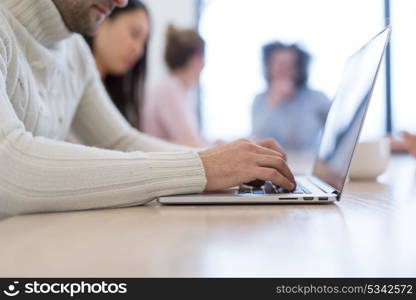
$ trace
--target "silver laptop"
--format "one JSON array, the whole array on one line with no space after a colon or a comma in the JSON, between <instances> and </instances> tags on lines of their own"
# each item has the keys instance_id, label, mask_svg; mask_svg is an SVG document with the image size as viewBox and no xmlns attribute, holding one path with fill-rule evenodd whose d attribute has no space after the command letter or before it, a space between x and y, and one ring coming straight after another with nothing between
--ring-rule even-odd
<instances>
[{"instance_id":1,"label":"silver laptop","mask_svg":"<svg viewBox=\"0 0 416 300\"><path fill-rule=\"evenodd\" d=\"M209 193L160 197L159 202L165 204L227 204L292 203L331 203L340 199L346 180L349 168L365 117L387 44L390 38L391 28L387 27L357 52L347 61L341 81L327 117L320 144L318 153L311 176L296 176L297 188L294 192L289 192L268 182L260 187L251 187L245 185L214 193Z\"/></svg>"}]
</instances>

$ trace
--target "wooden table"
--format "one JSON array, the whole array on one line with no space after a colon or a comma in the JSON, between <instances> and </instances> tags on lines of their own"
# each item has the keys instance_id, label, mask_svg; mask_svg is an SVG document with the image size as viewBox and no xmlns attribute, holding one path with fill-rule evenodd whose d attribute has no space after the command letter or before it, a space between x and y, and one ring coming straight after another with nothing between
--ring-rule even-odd
<instances>
[{"instance_id":1,"label":"wooden table","mask_svg":"<svg viewBox=\"0 0 416 300\"><path fill-rule=\"evenodd\" d=\"M333 205L264 205L242 206L160 206L156 201L145 207L121 209L20 216L6 219L0 222L0 277L171 277L235 277L366 276L416 276L416 205L415 188L416 160L406 156L392 157L389 169L377 182L353 182L348 184L341 202Z\"/></svg>"}]
</instances>

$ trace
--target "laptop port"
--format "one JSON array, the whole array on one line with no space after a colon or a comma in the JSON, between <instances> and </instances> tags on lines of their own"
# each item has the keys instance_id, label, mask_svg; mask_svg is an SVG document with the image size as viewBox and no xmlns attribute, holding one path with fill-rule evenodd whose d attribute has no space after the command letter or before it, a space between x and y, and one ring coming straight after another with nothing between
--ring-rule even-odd
<instances>
[{"instance_id":1,"label":"laptop port","mask_svg":"<svg viewBox=\"0 0 416 300\"><path fill-rule=\"evenodd\" d=\"M319 197L319 200L328 200L328 197Z\"/></svg>"},{"instance_id":2,"label":"laptop port","mask_svg":"<svg viewBox=\"0 0 416 300\"><path fill-rule=\"evenodd\" d=\"M304 200L312 200L315 198L313 197L303 197Z\"/></svg>"}]
</instances>

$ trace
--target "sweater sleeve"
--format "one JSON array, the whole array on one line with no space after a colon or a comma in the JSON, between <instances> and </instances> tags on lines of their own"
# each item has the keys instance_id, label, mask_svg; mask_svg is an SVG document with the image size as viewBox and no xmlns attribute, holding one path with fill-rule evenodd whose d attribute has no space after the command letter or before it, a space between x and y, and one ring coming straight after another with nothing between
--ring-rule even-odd
<instances>
[{"instance_id":1,"label":"sweater sleeve","mask_svg":"<svg viewBox=\"0 0 416 300\"><path fill-rule=\"evenodd\" d=\"M38 136L34 136L26 130L24 125L17 117L6 90L7 67L9 62L7 49L0 38L0 214L15 214L39 212L64 211L126 206L144 204L160 196L173 194L194 193L203 191L206 181L202 163L197 153L190 151L155 153L133 152L122 152L60 142ZM118 126L123 130L127 130L125 125L120 121ZM85 97L92 97L92 89ZM102 93L94 96L102 98ZM103 106L110 106L104 102ZM87 105L81 109L88 109ZM90 124L91 128L97 124ZM109 138L112 132L108 131ZM147 145L153 144L151 140Z\"/></svg>"}]
</instances>

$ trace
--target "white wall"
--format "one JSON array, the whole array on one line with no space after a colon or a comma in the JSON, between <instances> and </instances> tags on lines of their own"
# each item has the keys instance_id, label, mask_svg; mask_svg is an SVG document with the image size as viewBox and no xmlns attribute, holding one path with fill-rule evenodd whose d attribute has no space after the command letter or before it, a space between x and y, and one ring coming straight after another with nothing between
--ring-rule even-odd
<instances>
[{"instance_id":1,"label":"white wall","mask_svg":"<svg viewBox=\"0 0 416 300\"><path fill-rule=\"evenodd\" d=\"M167 27L171 23L179 27L196 27L197 21L197 0L143 0L150 12L152 20L150 48L149 49L149 61L147 86L149 87L153 86L166 71L166 70L163 58L165 43L165 35Z\"/></svg>"}]
</instances>

